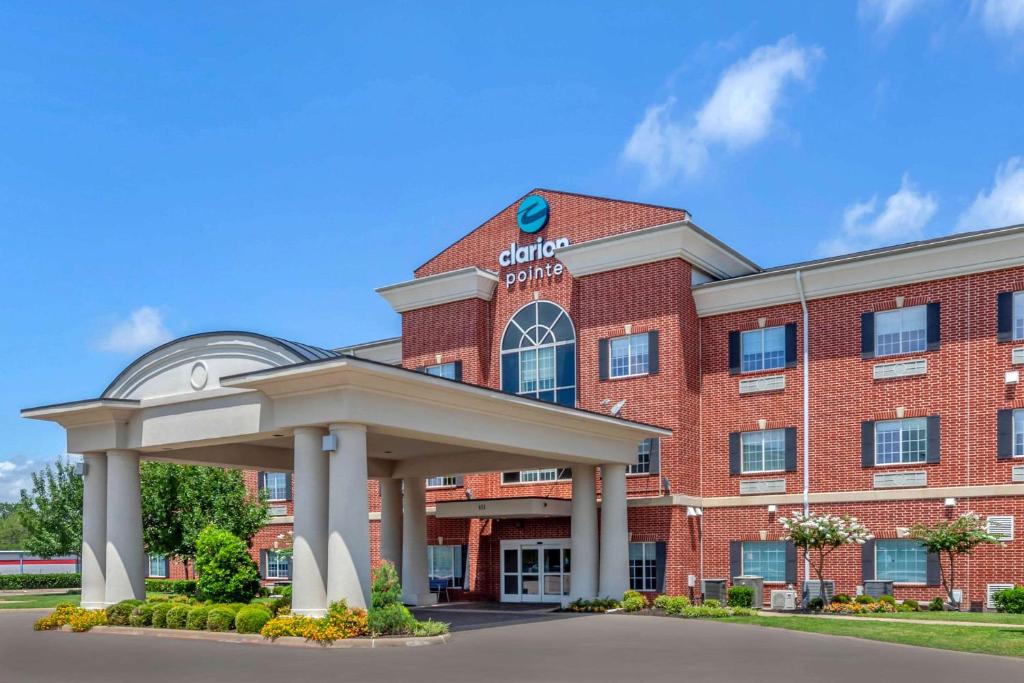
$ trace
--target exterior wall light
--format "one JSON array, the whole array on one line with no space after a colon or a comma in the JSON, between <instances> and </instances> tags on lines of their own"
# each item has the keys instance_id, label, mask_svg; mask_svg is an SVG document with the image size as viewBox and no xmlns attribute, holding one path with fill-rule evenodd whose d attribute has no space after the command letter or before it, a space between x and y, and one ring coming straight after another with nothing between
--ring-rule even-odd
<instances>
[{"instance_id":1,"label":"exterior wall light","mask_svg":"<svg viewBox=\"0 0 1024 683\"><path fill-rule=\"evenodd\" d=\"M945 498L944 505L944 506L948 508L957 506L956 505L956 499L952 497Z\"/></svg>"}]
</instances>

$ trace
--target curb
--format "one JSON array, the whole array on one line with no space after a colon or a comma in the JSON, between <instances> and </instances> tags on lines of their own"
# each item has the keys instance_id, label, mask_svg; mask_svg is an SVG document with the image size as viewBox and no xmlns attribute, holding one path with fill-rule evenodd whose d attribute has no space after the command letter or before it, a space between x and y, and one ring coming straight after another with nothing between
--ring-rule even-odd
<instances>
[{"instance_id":1,"label":"curb","mask_svg":"<svg viewBox=\"0 0 1024 683\"><path fill-rule=\"evenodd\" d=\"M446 644L451 640L451 633L438 636L420 637L364 638L341 639L330 644L323 645L297 637L282 637L272 641L265 638L258 634L241 634L230 632L218 632L109 626L95 626L88 633L112 635L135 636L197 641L269 646L297 647L321 649L370 649L400 647L419 647ZM72 632L67 625L59 629L64 632Z\"/></svg>"}]
</instances>

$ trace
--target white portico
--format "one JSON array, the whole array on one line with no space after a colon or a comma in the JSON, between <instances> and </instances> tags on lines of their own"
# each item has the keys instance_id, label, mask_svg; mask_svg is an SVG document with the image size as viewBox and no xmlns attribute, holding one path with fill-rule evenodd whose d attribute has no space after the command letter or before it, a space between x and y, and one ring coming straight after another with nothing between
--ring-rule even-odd
<instances>
[{"instance_id":1,"label":"white portico","mask_svg":"<svg viewBox=\"0 0 1024 683\"><path fill-rule=\"evenodd\" d=\"M24 417L56 422L65 427L69 452L85 455L82 581L84 606L97 607L144 594L145 557L142 541L138 465L140 458L195 464L294 471L295 493L293 580L294 612L321 615L330 602L345 598L350 606L368 607L370 583L368 479L381 480L381 555L401 569L405 601L418 605L431 600L426 568L425 477L441 475L566 466L573 468L572 532L573 564L572 598L622 594L628 585L625 469L635 461L639 441L671 434L668 430L486 389L301 344L248 333L222 332L185 337L150 351L127 368L99 398L23 410ZM599 537L594 483L595 467L602 467L603 489Z\"/></svg>"}]
</instances>

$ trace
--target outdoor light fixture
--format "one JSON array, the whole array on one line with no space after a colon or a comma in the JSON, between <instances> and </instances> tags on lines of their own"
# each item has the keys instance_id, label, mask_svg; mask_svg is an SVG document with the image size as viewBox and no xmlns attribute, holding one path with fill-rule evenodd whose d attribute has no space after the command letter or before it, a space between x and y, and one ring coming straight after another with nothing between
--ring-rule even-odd
<instances>
[{"instance_id":1,"label":"outdoor light fixture","mask_svg":"<svg viewBox=\"0 0 1024 683\"><path fill-rule=\"evenodd\" d=\"M1020 381L1020 370L1014 370L1005 372L1005 384L1018 384Z\"/></svg>"},{"instance_id":2,"label":"outdoor light fixture","mask_svg":"<svg viewBox=\"0 0 1024 683\"><path fill-rule=\"evenodd\" d=\"M338 444L337 436L333 433L322 436L322 450L326 452L327 451L333 451L337 450Z\"/></svg>"},{"instance_id":3,"label":"outdoor light fixture","mask_svg":"<svg viewBox=\"0 0 1024 683\"><path fill-rule=\"evenodd\" d=\"M618 416L622 409L626 403L626 399L622 399L611 407L609 411L612 416Z\"/></svg>"},{"instance_id":4,"label":"outdoor light fixture","mask_svg":"<svg viewBox=\"0 0 1024 683\"><path fill-rule=\"evenodd\" d=\"M702 508L691 506L687 506L687 517L700 517L703 513Z\"/></svg>"},{"instance_id":5,"label":"outdoor light fixture","mask_svg":"<svg viewBox=\"0 0 1024 683\"><path fill-rule=\"evenodd\" d=\"M465 488L465 495L467 499L468 500L472 500L474 495L472 490L471 488L467 488L466 490Z\"/></svg>"},{"instance_id":6,"label":"outdoor light fixture","mask_svg":"<svg viewBox=\"0 0 1024 683\"><path fill-rule=\"evenodd\" d=\"M952 497L945 498L944 505L944 506L948 508L957 506L956 505L956 499Z\"/></svg>"},{"instance_id":7,"label":"outdoor light fixture","mask_svg":"<svg viewBox=\"0 0 1024 683\"><path fill-rule=\"evenodd\" d=\"M773 504L771 504L767 506L767 510L769 514L773 514L777 512L777 505Z\"/></svg>"}]
</instances>

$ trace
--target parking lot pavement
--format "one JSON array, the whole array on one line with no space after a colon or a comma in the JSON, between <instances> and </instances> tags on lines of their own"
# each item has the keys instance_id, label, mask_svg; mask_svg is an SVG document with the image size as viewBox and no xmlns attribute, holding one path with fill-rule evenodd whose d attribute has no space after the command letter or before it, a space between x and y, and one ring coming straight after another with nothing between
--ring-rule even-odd
<instances>
[{"instance_id":1,"label":"parking lot pavement","mask_svg":"<svg viewBox=\"0 0 1024 683\"><path fill-rule=\"evenodd\" d=\"M921 680L931 683L961 683L965 680L1021 681L1024 662L1014 659L966 654L741 625L652 617L603 615L548 615L500 613L490 626L475 620L494 614L464 612L456 618L473 620L471 627L457 628L449 644L409 648L324 650L177 640L90 633L33 632L30 627L39 614L0 612L0 683L104 683L143 680L149 683L248 683L292 680L458 682L621 681L625 680L733 683L852 683Z\"/></svg>"}]
</instances>

